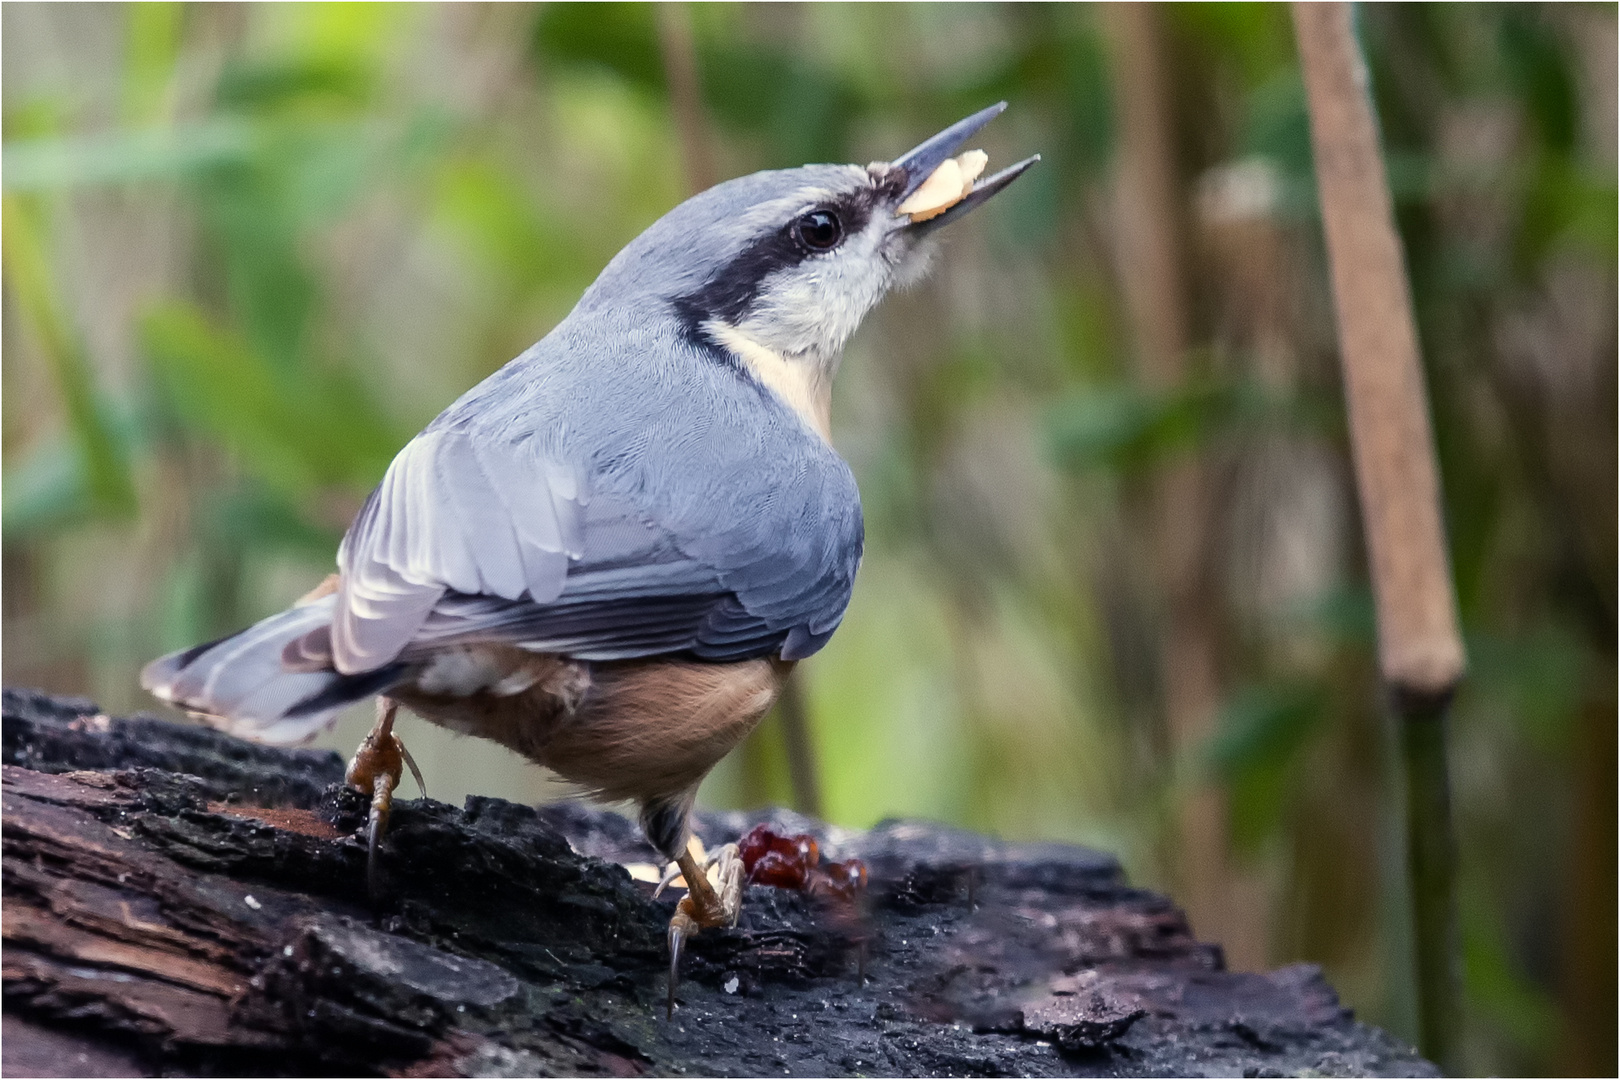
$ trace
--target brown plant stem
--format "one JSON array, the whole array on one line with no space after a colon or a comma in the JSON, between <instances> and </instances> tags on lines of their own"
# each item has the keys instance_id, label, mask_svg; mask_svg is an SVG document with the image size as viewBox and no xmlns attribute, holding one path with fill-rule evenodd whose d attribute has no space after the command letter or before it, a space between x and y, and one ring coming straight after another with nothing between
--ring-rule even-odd
<instances>
[{"instance_id":1,"label":"brown plant stem","mask_svg":"<svg viewBox=\"0 0 1620 1080\"><path fill-rule=\"evenodd\" d=\"M1135 349L1138 378L1150 389L1164 393L1186 383L1192 329L1185 266L1186 217L1175 157L1172 98L1160 8L1150 4L1111 4L1101 10L1113 57L1111 66L1118 123L1116 191L1118 268ZM1149 513L1156 575L1163 593L1160 670L1167 739L1173 760L1191 759L1213 734L1220 696L1218 635L1207 578L1212 507L1207 463L1194 459L1168 463L1153 477ZM1238 872L1231 862L1226 791L1198 780L1180 802L1175 829L1175 873L1192 922L1200 932L1220 941L1233 967L1255 970L1264 964L1267 947L1264 889Z\"/></svg>"},{"instance_id":2,"label":"brown plant stem","mask_svg":"<svg viewBox=\"0 0 1620 1080\"><path fill-rule=\"evenodd\" d=\"M805 706L801 675L796 670L786 681L777 704L776 712L781 727L795 811L819 819L822 815L822 802L817 758L811 736L808 714Z\"/></svg>"},{"instance_id":3,"label":"brown plant stem","mask_svg":"<svg viewBox=\"0 0 1620 1080\"><path fill-rule=\"evenodd\" d=\"M696 194L714 185L718 180L711 137L703 105L695 44L692 31L690 9L686 3L673 2L656 5L659 43L672 107L675 117L689 193Z\"/></svg>"},{"instance_id":4,"label":"brown plant stem","mask_svg":"<svg viewBox=\"0 0 1620 1080\"><path fill-rule=\"evenodd\" d=\"M1460 997L1455 891L1455 860L1446 754L1446 711L1465 664L1441 519L1439 482L1408 284L1381 155L1365 67L1354 37L1348 3L1294 4L1294 20L1310 110L1313 150L1336 310L1353 456L1377 610L1379 665L1398 720L1407 791L1407 843L1412 898L1421 1049L1449 1072L1457 1069Z\"/></svg>"}]
</instances>

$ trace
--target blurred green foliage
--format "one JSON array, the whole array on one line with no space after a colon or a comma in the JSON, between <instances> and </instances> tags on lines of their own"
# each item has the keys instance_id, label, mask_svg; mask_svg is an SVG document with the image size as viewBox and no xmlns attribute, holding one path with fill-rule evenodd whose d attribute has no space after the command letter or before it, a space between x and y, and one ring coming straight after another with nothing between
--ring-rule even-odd
<instances>
[{"instance_id":1,"label":"blurred green foliage","mask_svg":"<svg viewBox=\"0 0 1620 1080\"><path fill-rule=\"evenodd\" d=\"M1118 279L1126 259L1110 198L1118 131L1112 47L1098 9L1039 5L699 5L688 10L701 117L719 176L810 161L884 159L991 100L1013 101L984 139L995 161L1041 151L1044 164L949 238L931 283L888 301L854 342L834 402L834 437L858 473L868 518L868 552L845 627L804 672L829 817L853 826L905 812L1011 834L1084 840L1119 850L1136 879L1174 886L1173 809L1201 783L1221 786L1235 855L1262 882L1268 959L1320 961L1362 1014L1412 1035L1397 784L1373 673L1373 618L1359 547L1315 203L1307 116L1286 7L1215 3L1164 9L1195 346L1186 385L1152 391L1138 378ZM4 21L4 432L5 678L143 708L133 674L152 654L235 628L288 603L326 573L342 530L399 445L458 394L548 330L619 247L686 194L691 159L669 91L670 14L649 5L6 5ZM1568 901L1585 865L1614 862L1613 773L1581 781L1581 762L1615 754L1615 8L1449 5L1358 8L1419 315L1471 674L1453 713L1471 1067L1495 1073L1614 1068L1613 924L1599 941ZM1208 745L1175 749L1163 724L1162 601L1140 509L1153 475L1189 458L1204 461L1219 511L1196 538L1218 647L1219 717ZM547 795L536 773L495 750L419 727L406 733L437 794ZM770 723L704 789L708 802L785 801L788 770ZM365 718L351 718L322 742L350 750ZM1590 948L1608 949L1607 981L1581 966Z\"/></svg>"}]
</instances>

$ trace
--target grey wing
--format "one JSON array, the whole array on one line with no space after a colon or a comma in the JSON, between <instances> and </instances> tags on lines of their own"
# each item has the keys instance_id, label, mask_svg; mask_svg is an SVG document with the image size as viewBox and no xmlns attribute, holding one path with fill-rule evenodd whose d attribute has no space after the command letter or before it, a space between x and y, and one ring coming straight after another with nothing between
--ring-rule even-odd
<instances>
[{"instance_id":1,"label":"grey wing","mask_svg":"<svg viewBox=\"0 0 1620 1080\"><path fill-rule=\"evenodd\" d=\"M783 479L766 497L688 507L660 521L626 497L592 492L579 473L539 454L529 441L510 442L438 427L422 434L402 452L351 528L339 556L343 580L332 628L334 662L341 672L365 671L460 640L498 640L595 661L684 652L716 661L775 653L792 660L813 652L830 636L846 606L860 554L860 509L847 469L830 484L813 469Z\"/></svg>"},{"instance_id":2,"label":"grey wing","mask_svg":"<svg viewBox=\"0 0 1620 1080\"><path fill-rule=\"evenodd\" d=\"M340 673L371 671L397 658L447 591L547 603L561 592L570 556L581 553L579 490L568 472L538 457L526 460L521 447L483 445L456 430L430 429L417 436L398 455L346 535L338 557L342 581L332 625L333 660Z\"/></svg>"}]
</instances>

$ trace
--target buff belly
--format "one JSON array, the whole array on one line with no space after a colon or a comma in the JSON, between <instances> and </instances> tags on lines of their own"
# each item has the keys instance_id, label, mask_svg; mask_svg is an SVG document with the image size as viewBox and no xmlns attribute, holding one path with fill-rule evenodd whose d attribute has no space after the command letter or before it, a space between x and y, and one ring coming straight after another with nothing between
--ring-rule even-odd
<instances>
[{"instance_id":1,"label":"buff belly","mask_svg":"<svg viewBox=\"0 0 1620 1080\"><path fill-rule=\"evenodd\" d=\"M527 652L508 645L474 644L438 653L410 682L395 687L389 695L416 714L440 726L500 743L605 800L634 799L644 803L689 796L713 766L748 735L774 702L792 665L766 658L721 664L662 658L596 663Z\"/></svg>"}]
</instances>

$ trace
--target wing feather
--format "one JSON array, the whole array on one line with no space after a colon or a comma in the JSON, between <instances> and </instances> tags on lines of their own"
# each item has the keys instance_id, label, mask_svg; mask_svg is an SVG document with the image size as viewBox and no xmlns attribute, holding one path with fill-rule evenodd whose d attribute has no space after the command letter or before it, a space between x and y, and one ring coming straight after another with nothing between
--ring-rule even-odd
<instances>
[{"instance_id":1,"label":"wing feather","mask_svg":"<svg viewBox=\"0 0 1620 1080\"><path fill-rule=\"evenodd\" d=\"M526 446L461 439L461 446L473 456L487 484L504 510L513 536L528 597L536 603L548 603L561 593L568 566L568 556L559 519L559 508L571 517L578 514L578 505L557 497L551 486L560 472L535 459Z\"/></svg>"},{"instance_id":2,"label":"wing feather","mask_svg":"<svg viewBox=\"0 0 1620 1080\"><path fill-rule=\"evenodd\" d=\"M769 398L704 357L675 366L680 375L658 392L644 369L633 380L573 366L573 352L551 356L553 379L534 376L535 357L521 358L464 397L400 452L352 527L339 554L342 581L332 627L332 655L338 672L357 675L461 641L496 640L593 661L676 653L720 661L774 653L794 659L819 649L843 615L859 560L862 535L859 502L848 467L792 414ZM589 378L594 404L590 412L569 413L567 387ZM608 409L605 397L634 384L637 392Z\"/></svg>"},{"instance_id":3,"label":"wing feather","mask_svg":"<svg viewBox=\"0 0 1620 1080\"><path fill-rule=\"evenodd\" d=\"M473 571L467 585L445 578L446 585L461 592L489 594L515 600L530 586L520 542L511 522L466 438L458 436L449 439L440 437L437 444L437 471L443 497L451 504L444 511L452 516L453 526L446 532L467 550Z\"/></svg>"}]
</instances>

